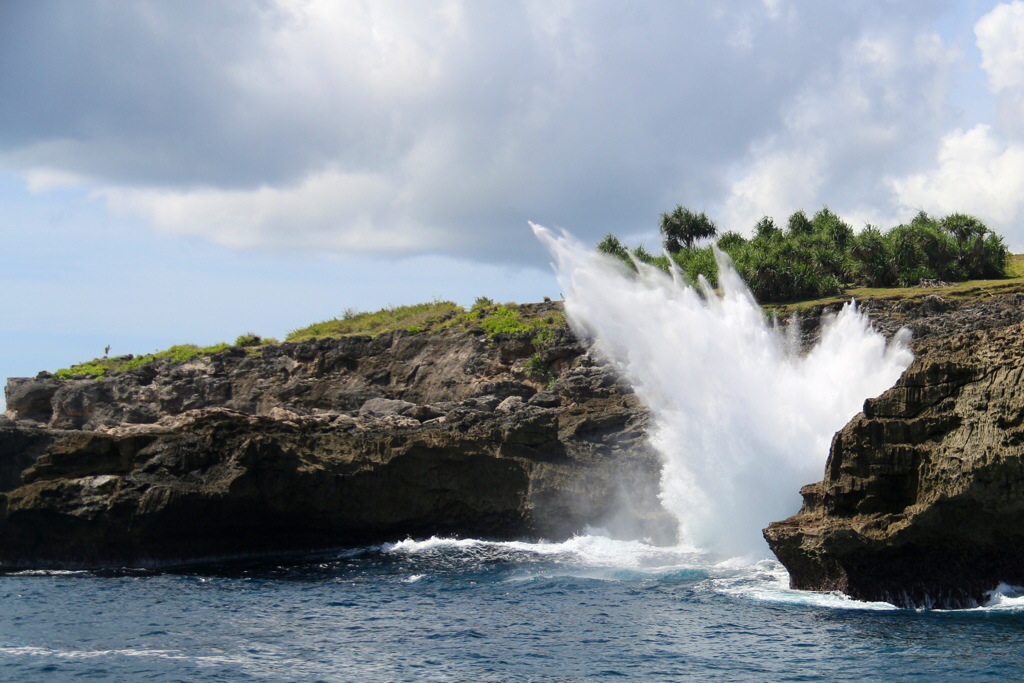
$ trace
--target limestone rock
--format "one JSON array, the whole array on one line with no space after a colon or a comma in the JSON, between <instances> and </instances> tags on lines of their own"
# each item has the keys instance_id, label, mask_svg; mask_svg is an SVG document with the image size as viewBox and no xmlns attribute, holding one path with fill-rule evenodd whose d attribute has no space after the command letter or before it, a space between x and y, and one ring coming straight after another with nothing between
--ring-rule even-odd
<instances>
[{"instance_id":1,"label":"limestone rock","mask_svg":"<svg viewBox=\"0 0 1024 683\"><path fill-rule=\"evenodd\" d=\"M803 488L804 508L792 518L771 524L764 533L772 549L789 571L793 588L840 591L860 599L889 601L901 606L972 607L1001 582L1024 585L1024 351L1020 301L1011 296L1005 300L983 302L970 311L963 307L931 328L931 335L917 342L916 359L892 389L865 403L864 411L834 437L823 481ZM926 298L923 317L947 309Z\"/></svg>"},{"instance_id":2,"label":"limestone rock","mask_svg":"<svg viewBox=\"0 0 1024 683\"><path fill-rule=\"evenodd\" d=\"M212 558L382 542L438 534L504 539L566 537L590 524L612 526L627 500L629 524L666 541L674 538L674 523L656 499L661 464L644 439L649 414L624 384L566 331L545 348L555 373L587 368L572 394L544 391L521 372L523 358L536 353L529 336L488 341L483 335L441 333L320 340L262 348L255 354L236 349L179 364L162 361L98 380L18 379L8 382L9 417L0 427L0 565L53 567L187 563Z\"/></svg>"}]
</instances>

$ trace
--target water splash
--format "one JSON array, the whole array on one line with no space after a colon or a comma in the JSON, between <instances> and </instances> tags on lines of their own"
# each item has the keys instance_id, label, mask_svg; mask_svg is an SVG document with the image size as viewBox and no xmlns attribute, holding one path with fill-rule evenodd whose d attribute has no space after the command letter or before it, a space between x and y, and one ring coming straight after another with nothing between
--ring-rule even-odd
<instances>
[{"instance_id":1,"label":"water splash","mask_svg":"<svg viewBox=\"0 0 1024 683\"><path fill-rule=\"evenodd\" d=\"M735 555L762 556L768 551L760 532L769 522L787 517L800 508L799 487L820 480L832 435L860 411L864 400L890 388L913 359L903 332L888 344L851 301L839 313L824 320L819 342L807 353L799 353L792 337L770 324L726 256L719 254L719 293L703 283L699 291L682 283L681 278L640 263L638 277L627 277L620 264L573 239L567 232L559 235L531 223L537 236L553 254L569 320L580 333L595 339L598 351L609 358L652 410L655 425L649 437L664 459L660 497L665 507L679 518L682 539L694 546Z\"/></svg>"}]
</instances>

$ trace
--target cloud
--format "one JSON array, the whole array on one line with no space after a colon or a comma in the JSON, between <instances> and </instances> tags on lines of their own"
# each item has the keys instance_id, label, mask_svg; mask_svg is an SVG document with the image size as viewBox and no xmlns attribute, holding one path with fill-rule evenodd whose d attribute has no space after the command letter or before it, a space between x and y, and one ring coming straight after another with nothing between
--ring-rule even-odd
<instances>
[{"instance_id":1,"label":"cloud","mask_svg":"<svg viewBox=\"0 0 1024 683\"><path fill-rule=\"evenodd\" d=\"M867 221L889 223L897 221L898 209L887 198L891 195L885 179L900 170L909 171L940 133L946 120L946 95L951 72L957 65L960 53L944 45L938 35L919 32L906 25L864 32L841 53L841 62L835 71L822 72L785 105L781 130L752 145L749 153L736 164L736 173L723 209L727 224L748 233L756 220L767 214L781 220L796 209L815 210L824 203L856 223Z\"/></svg>"},{"instance_id":2,"label":"cloud","mask_svg":"<svg viewBox=\"0 0 1024 683\"><path fill-rule=\"evenodd\" d=\"M1024 145L1000 141L990 126L981 124L966 131L956 130L944 137L938 155L938 167L926 173L915 174L893 181L893 187L902 205L908 209L926 208L932 212L948 213L960 211L975 214L1010 236L1019 247L1022 235L1015 228L1024 213Z\"/></svg>"},{"instance_id":3,"label":"cloud","mask_svg":"<svg viewBox=\"0 0 1024 683\"><path fill-rule=\"evenodd\" d=\"M952 53L930 31L943 7L926 1L845 3L745 0L730 4L557 2L478 3L449 0L440 3L277 0L193 3L48 1L4 4L0 31L0 92L15 94L0 101L0 166L24 175L34 192L78 182L117 214L136 216L163 230L240 248L288 248L381 254L440 253L481 260L533 262L543 258L525 226L530 219L571 228L584 239L654 230L658 213L678 202L722 212L740 228L762 210L781 211L828 202L838 209L892 211L882 176L906 174L931 153L948 123L944 102Z\"/></svg>"},{"instance_id":4,"label":"cloud","mask_svg":"<svg viewBox=\"0 0 1024 683\"><path fill-rule=\"evenodd\" d=\"M1024 247L1024 123L1024 2L997 5L974 24L976 43L981 56L981 67L987 76L990 90L997 95L997 116L994 122L953 128L942 135L931 160L917 171L889 178L888 183L898 203L906 213L922 209L932 213L967 212L976 215L1006 237L1011 247L1017 249Z\"/></svg>"},{"instance_id":5,"label":"cloud","mask_svg":"<svg viewBox=\"0 0 1024 683\"><path fill-rule=\"evenodd\" d=\"M404 222L399 214L388 218L394 207L387 179L377 175L331 171L308 177L294 187L262 187L255 190L211 189L178 192L131 189L109 189L96 191L118 215L137 214L167 232L194 235L232 248L274 248L361 252L413 253L426 250L440 250L445 246L443 233ZM378 229L382 216L388 226L387 230ZM346 224L338 225L338 216L346 216Z\"/></svg>"},{"instance_id":6,"label":"cloud","mask_svg":"<svg viewBox=\"0 0 1024 683\"><path fill-rule=\"evenodd\" d=\"M1017 0L1009 4L999 4L975 23L975 32L982 59L982 67L988 75L990 85L994 92L1012 91L1024 88L1024 2Z\"/></svg>"}]
</instances>

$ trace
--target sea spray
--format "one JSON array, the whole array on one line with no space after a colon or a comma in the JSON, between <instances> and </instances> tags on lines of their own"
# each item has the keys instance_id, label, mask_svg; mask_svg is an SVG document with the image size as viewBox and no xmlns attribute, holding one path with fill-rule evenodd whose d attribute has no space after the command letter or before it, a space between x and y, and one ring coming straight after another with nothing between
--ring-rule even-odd
<instances>
[{"instance_id":1,"label":"sea spray","mask_svg":"<svg viewBox=\"0 0 1024 683\"><path fill-rule=\"evenodd\" d=\"M800 508L799 487L821 479L832 435L861 410L864 400L892 386L913 358L903 332L887 343L852 302L823 320L819 341L805 354L786 332L769 322L727 257L718 252L719 290L686 286L678 273L668 274L640 263L635 277L623 271L622 264L583 245L564 232L559 236L540 226L530 224L553 255L569 321L582 334L594 339L597 351L609 359L651 409L655 423L649 438L664 460L660 496L665 507L679 519L682 540L703 549L735 555L762 556L768 551L759 531L770 522L787 517Z\"/></svg>"}]
</instances>

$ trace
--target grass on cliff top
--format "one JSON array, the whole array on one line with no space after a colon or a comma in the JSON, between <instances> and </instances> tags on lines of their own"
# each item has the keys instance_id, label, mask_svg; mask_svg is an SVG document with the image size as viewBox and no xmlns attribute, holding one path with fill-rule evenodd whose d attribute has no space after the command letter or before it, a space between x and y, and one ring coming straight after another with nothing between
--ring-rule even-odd
<instances>
[{"instance_id":1,"label":"grass on cliff top","mask_svg":"<svg viewBox=\"0 0 1024 683\"><path fill-rule=\"evenodd\" d=\"M210 346L202 347L191 344L175 345L165 350L145 355L128 357L99 358L56 371L55 376L64 379L88 377L98 378L110 374L114 374L131 370L161 359L168 359L174 362L183 362L199 356L211 355L228 349L232 346L224 342Z\"/></svg>"},{"instance_id":2,"label":"grass on cliff top","mask_svg":"<svg viewBox=\"0 0 1024 683\"><path fill-rule=\"evenodd\" d=\"M541 311L512 303L499 304L481 296L469 310L449 301L443 301L387 308L373 312L346 312L342 317L314 324L291 332L285 341L296 342L318 338L333 338L358 335L371 336L397 331L414 333L445 330L466 331L479 328L491 339L498 335L530 335L538 346L546 346L556 330L567 325L562 311ZM1024 290L1024 254L1010 256L1007 279L975 280L938 287L871 288L863 287L847 289L842 295L781 305L766 305L765 309L781 316L822 305L845 303L852 297L862 300L876 299L907 300L934 294L947 298L983 297ZM173 362L183 362L197 357L213 355L237 346L258 353L262 346L277 344L277 340L267 339L249 333L240 336L233 345L224 342L203 347L192 344L175 345L165 350L139 356L126 356L96 359L56 371L57 378L96 378L128 371L158 360L168 359Z\"/></svg>"},{"instance_id":3,"label":"grass on cliff top","mask_svg":"<svg viewBox=\"0 0 1024 683\"><path fill-rule=\"evenodd\" d=\"M296 342L319 338L335 338L347 336L373 336L396 331L415 333L430 331L480 329L491 339L500 334L515 335L530 334L539 345L546 345L554 336L554 330L566 326L564 315L560 311L541 314L528 307L511 304L496 304L487 298L480 298L469 311L451 301L443 301L387 308L373 312L346 312L342 317L314 324L291 332L285 341ZM210 356L235 347L245 348L248 352L259 353L260 347L280 343L274 339L263 339L256 335L249 333L240 336L233 345L224 342L208 346L189 344L176 345L165 350L143 355L98 358L58 370L53 374L60 379L97 378L129 371L159 360L167 360L178 363L204 356Z\"/></svg>"},{"instance_id":4,"label":"grass on cliff top","mask_svg":"<svg viewBox=\"0 0 1024 683\"><path fill-rule=\"evenodd\" d=\"M1024 291L1024 254L1010 255L1007 265L1007 277L999 279L965 281L937 287L925 287L921 286L882 288L859 287L845 289L843 294L826 298L782 304L765 305L765 308L781 316L806 309L824 305L844 303L855 297L859 301L872 300L911 300L930 295L936 295L951 299L982 297Z\"/></svg>"},{"instance_id":5,"label":"grass on cliff top","mask_svg":"<svg viewBox=\"0 0 1024 683\"><path fill-rule=\"evenodd\" d=\"M430 331L482 329L491 340L498 334L518 335L565 327L564 315L560 312L539 314L526 307L511 303L498 304L482 296L468 311L451 301L444 301L386 308L375 312L348 312L341 317L318 323L293 331L286 337L286 341L295 342L318 338L332 338L360 335L372 336L398 331L417 333Z\"/></svg>"},{"instance_id":6,"label":"grass on cliff top","mask_svg":"<svg viewBox=\"0 0 1024 683\"><path fill-rule=\"evenodd\" d=\"M464 312L463 308L450 301L436 301L434 302L386 308L373 312L360 312L348 311L341 317L321 322L289 332L285 340L289 342L297 342L317 338L332 338L358 335L375 336L388 332L402 330L415 332L433 328Z\"/></svg>"},{"instance_id":7,"label":"grass on cliff top","mask_svg":"<svg viewBox=\"0 0 1024 683\"><path fill-rule=\"evenodd\" d=\"M233 347L245 348L250 351L258 351L259 347L279 343L275 338L262 338L250 332L237 337L234 345L223 342L208 346L189 344L176 345L164 350L138 356L124 356L99 358L58 370L53 374L60 379L95 378L129 371L159 360L168 360L174 363L181 363L198 357L209 356L225 351Z\"/></svg>"}]
</instances>

